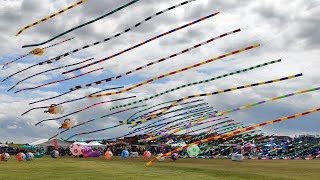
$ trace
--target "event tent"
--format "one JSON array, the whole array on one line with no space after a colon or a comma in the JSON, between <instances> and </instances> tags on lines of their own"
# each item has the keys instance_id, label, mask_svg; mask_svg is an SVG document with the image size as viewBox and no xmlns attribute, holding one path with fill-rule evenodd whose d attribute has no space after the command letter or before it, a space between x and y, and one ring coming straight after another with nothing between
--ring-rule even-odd
<instances>
[{"instance_id":1,"label":"event tent","mask_svg":"<svg viewBox=\"0 0 320 180\"><path fill-rule=\"evenodd\" d=\"M94 147L103 147L107 145L104 145L96 141L92 141L88 143L87 146Z\"/></svg>"},{"instance_id":2,"label":"event tent","mask_svg":"<svg viewBox=\"0 0 320 180\"><path fill-rule=\"evenodd\" d=\"M53 146L54 146L53 141L53 140L57 140L56 141L59 147L61 147L66 148L70 146L70 143L67 142L59 139L47 140L49 139L41 139L39 140L28 144L30 145L38 147L42 147L46 149L48 148L46 147Z\"/></svg>"}]
</instances>

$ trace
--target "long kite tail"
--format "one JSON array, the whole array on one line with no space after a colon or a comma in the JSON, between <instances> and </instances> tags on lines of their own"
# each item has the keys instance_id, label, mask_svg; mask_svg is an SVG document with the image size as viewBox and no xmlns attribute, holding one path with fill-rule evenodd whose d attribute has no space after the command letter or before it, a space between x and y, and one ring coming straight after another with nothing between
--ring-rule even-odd
<instances>
[{"instance_id":1,"label":"long kite tail","mask_svg":"<svg viewBox=\"0 0 320 180\"><path fill-rule=\"evenodd\" d=\"M266 66L272 64L277 63L281 61L281 59L277 60L276 60L268 62L254 66L244 69L236 71L226 74L215 77L209 79L196 82L186 84L163 92L149 97L147 98L138 100L124 105L121 105L110 108L110 110L116 109L119 108L124 107L138 103L147 101L152 99L174 91L177 90L187 87L199 84L205 83L223 78L233 75L252 70L258 68Z\"/></svg>"},{"instance_id":2,"label":"long kite tail","mask_svg":"<svg viewBox=\"0 0 320 180\"><path fill-rule=\"evenodd\" d=\"M34 54L32 53L36 50L34 50L30 52L21 56L20 57L9 62L7 62L3 65L3 69L10 64L19 60L32 54ZM49 46L42 48L40 49L44 50L55 46L66 42L71 40L75 38L73 37L74 38L70 38L62 41L55 44L53 44Z\"/></svg>"},{"instance_id":3,"label":"long kite tail","mask_svg":"<svg viewBox=\"0 0 320 180\"><path fill-rule=\"evenodd\" d=\"M101 41L98 41L88 45L86 45L82 47L68 52L64 54L58 56L47 61L43 62L44 63L48 63L53 61L57 61L64 57L69 56L69 55L80 51L96 45L106 42L114 38L121 36L121 35L130 31L140 26L146 22L151 20L153 18L162 14L166 12L174 9L180 6L182 6L191 2L195 1L196 0L191 0L189 1L185 1L181 3L158 12L146 18L142 21L137 23L133 26L130 27L123 31L116 34Z\"/></svg>"},{"instance_id":4,"label":"long kite tail","mask_svg":"<svg viewBox=\"0 0 320 180\"><path fill-rule=\"evenodd\" d=\"M180 30L195 24L210 18L220 13L218 12L211 14L189 23L174 29L161 34L145 41L131 47L115 54L107 57L105 58L92 63L90 65L86 66L82 66L78 68L76 68L62 73L65 74L70 73L87 67L92 66L96 64L101 63L105 61L120 55L125 53L136 48L144 45L155 40L170 34L172 33Z\"/></svg>"},{"instance_id":5,"label":"long kite tail","mask_svg":"<svg viewBox=\"0 0 320 180\"><path fill-rule=\"evenodd\" d=\"M87 97L90 98L95 98L104 96L108 96L112 95L119 94L130 91L134 89L149 83L163 78L166 77L186 71L200 66L205 64L210 63L235 54L248 50L253 49L260 46L260 44L256 44L258 45L249 46L245 48L234 51L230 53L225 54L211 59L209 59L200 63L192 65L193 66L185 67L185 68L170 72L171 73L164 74L160 76L153 78L143 82L130 87L123 90L109 93L104 94L92 95Z\"/></svg>"},{"instance_id":6,"label":"long kite tail","mask_svg":"<svg viewBox=\"0 0 320 180\"><path fill-rule=\"evenodd\" d=\"M40 20L25 27L20 30L16 35L16 36L20 35L23 31L27 30L27 29L32 27L43 22L53 18L54 17L67 11L70 9L71 9L87 1L88 0L82 0L78 2L77 3L66 8L58 12L47 17ZM43 44L38 44L41 45Z\"/></svg>"},{"instance_id":7,"label":"long kite tail","mask_svg":"<svg viewBox=\"0 0 320 180\"><path fill-rule=\"evenodd\" d=\"M96 71L102 70L104 68L99 68L94 70L93 70L85 73L74 76L64 79L51 82L43 84L33 87L21 89L15 92L16 93L27 90L37 89L38 88L50 85L57 83L63 82L66 81L79 77L87 75Z\"/></svg>"},{"instance_id":8,"label":"long kite tail","mask_svg":"<svg viewBox=\"0 0 320 180\"><path fill-rule=\"evenodd\" d=\"M65 35L77 29L79 29L92 23L102 19L105 17L106 17L118 11L135 3L139 1L140 0L134 0L130 2L110 12L104 15L90 21L82 24L78 26L68 30L48 40L44 42L36 44L26 45L22 46L22 48L37 46L45 44L52 41L53 40Z\"/></svg>"},{"instance_id":9,"label":"long kite tail","mask_svg":"<svg viewBox=\"0 0 320 180\"><path fill-rule=\"evenodd\" d=\"M71 102L76 101L83 99L84 99L87 97L85 96L82 97L73 99L65 101L59 103L55 103L56 106ZM22 116L30 112L31 111L37 109L48 108L51 106L45 106L43 107L35 107L30 109L22 114L20 115ZM93 94L105 91L110 90L110 88L106 88L108 89L104 89L90 94ZM113 87L115 88L111 88L113 89L124 88L122 87Z\"/></svg>"},{"instance_id":10,"label":"long kite tail","mask_svg":"<svg viewBox=\"0 0 320 180\"><path fill-rule=\"evenodd\" d=\"M39 100L29 103L29 105L35 104L41 102L54 99L65 95L76 91L67 91L67 92L60 94L56 96L51 97ZM106 90L110 90L122 88L124 87L115 87L106 89ZM95 94L96 93L100 91L98 91L94 93L90 93L92 94Z\"/></svg>"},{"instance_id":11,"label":"long kite tail","mask_svg":"<svg viewBox=\"0 0 320 180\"><path fill-rule=\"evenodd\" d=\"M163 108L159 108L148 112L137 117L133 118L134 115L133 115L128 118L127 117L127 121L131 120L132 119L137 119L143 117L145 117L149 114L151 114L155 112L163 109L164 108L166 107L161 107ZM179 105L184 105L197 102L203 101L203 99L199 99L197 100L192 101L188 102L186 102ZM135 115L137 113L136 111ZM144 111L143 109L142 111Z\"/></svg>"},{"instance_id":12,"label":"long kite tail","mask_svg":"<svg viewBox=\"0 0 320 180\"><path fill-rule=\"evenodd\" d=\"M42 74L56 70L64 68L73 66L89 61L95 58L91 58L77 63L71 64L65 66L61 66L56 68L54 68L47 70L34 74L19 81L14 85L10 88L7 90L9 91L16 87L19 84L25 81L26 80L27 80L38 75Z\"/></svg>"},{"instance_id":13,"label":"long kite tail","mask_svg":"<svg viewBox=\"0 0 320 180\"><path fill-rule=\"evenodd\" d=\"M3 69L5 69L5 67L14 62L19 60L32 54L31 52L28 53L20 56L20 57L13 60L5 63L2 68Z\"/></svg>"},{"instance_id":14,"label":"long kite tail","mask_svg":"<svg viewBox=\"0 0 320 180\"><path fill-rule=\"evenodd\" d=\"M192 50L200 47L204 45L212 42L216 40L240 31L240 29L236 29L236 30L231 31L220 35L216 37L209 39L201 43L200 43L176 53L152 62L142 66L135 69L119 75L118 76L105 79L101 80L91 83L83 85L78 85L73 88L69 89L72 90L73 90L91 86L95 85L99 85L103 83L104 82L108 82L121 78L130 74L141 70L145 68L149 67L158 63L163 62L167 60L182 54Z\"/></svg>"},{"instance_id":15,"label":"long kite tail","mask_svg":"<svg viewBox=\"0 0 320 180\"><path fill-rule=\"evenodd\" d=\"M264 125L272 124L288 120L302 116L314 113L320 111L320 108L316 108L318 109L314 109L301 113L300 113L293 115L284 117L277 119L267 121L263 123L258 124L245 128L239 129L235 131L225 134L217 136L214 136L195 142L192 143L182 147L180 147L172 151L157 157L153 159L146 164L148 166L162 157L166 156L170 156L171 154L175 153L192 146L195 145L197 145L201 143L205 143L211 141L223 138L226 138L234 136L241 133L255 129L259 127L266 126Z\"/></svg>"},{"instance_id":16,"label":"long kite tail","mask_svg":"<svg viewBox=\"0 0 320 180\"><path fill-rule=\"evenodd\" d=\"M68 140L76 136L81 135L87 134L94 133L107 130L110 129L118 127L124 124L116 124L118 125L111 126L106 128L95 130L94 131L86 132L75 134L65 139Z\"/></svg>"},{"instance_id":17,"label":"long kite tail","mask_svg":"<svg viewBox=\"0 0 320 180\"><path fill-rule=\"evenodd\" d=\"M302 76L302 73L301 73L299 74L298 74L281 78L267 81L263 82L255 83L242 86L240 86L223 90L213 92L209 93L199 94L188 96L185 97L178 100L174 102L161 112L149 118L141 120L142 121L133 121L129 123L127 122L122 122L120 123L131 124L138 124L143 123L160 115L168 110L174 106L176 106L178 103L188 99L199 97L208 96L219 94L231 91L252 87L269 84L294 78Z\"/></svg>"},{"instance_id":18,"label":"long kite tail","mask_svg":"<svg viewBox=\"0 0 320 180\"><path fill-rule=\"evenodd\" d=\"M38 122L35 124L36 126L42 123L47 121L58 120L65 117L81 112L89 109L95 106L100 105L106 103L113 102L121 100L123 100L137 97L135 96L131 96L129 97L121 98L117 99L109 100L96 103L93 104L77 111L70 113L61 117L54 118L42 120Z\"/></svg>"},{"instance_id":19,"label":"long kite tail","mask_svg":"<svg viewBox=\"0 0 320 180\"><path fill-rule=\"evenodd\" d=\"M122 33L119 33L113 36L114 37L104 39L103 41L98 41L92 44L83 46L84 47L80 48L74 50L50 59L30 66L19 71L13 74L12 74L5 79L3 81L9 78L22 72L32 68L38 65L50 64L51 63L54 61L57 61L61 59L62 58L79 51L87 48L93 46L97 45L103 42L105 42L111 39L120 35ZM175 31L177 31L193 24L198 23L198 22L211 17L208 16L203 18L180 27L162 34L157 36L152 39L150 39L133 47L126 49L126 50L116 54L112 56L115 56L117 56L125 52L135 48L151 41L167 34L169 34ZM162 14L161 11L151 17L151 16L145 19L145 21L149 20L153 17L158 14ZM101 60L99 61L104 61L112 57L111 55L110 57ZM141 25L141 22L137 24L136 23L135 27ZM170 10L175 8L175 6L172 6L171 9L170 8L167 10ZM187 3L181 3L182 5ZM123 31L126 32L128 29ZM129 29L133 29L134 28L129 28ZM180 5L176 5L177 7ZM99 62L94 62L97 63Z\"/></svg>"},{"instance_id":20,"label":"long kite tail","mask_svg":"<svg viewBox=\"0 0 320 180\"><path fill-rule=\"evenodd\" d=\"M138 108L148 106L146 105L140 105L142 106L138 106L122 110L116 112L101 116L101 117L89 120L82 123L78 124L77 125L72 127L68 129L66 129L58 133L50 138L48 139L50 140L64 133L65 132L75 128L89 123L94 121L99 120L103 118L108 117L112 115L113 115L127 111Z\"/></svg>"},{"instance_id":21,"label":"long kite tail","mask_svg":"<svg viewBox=\"0 0 320 180\"><path fill-rule=\"evenodd\" d=\"M222 112L217 113L211 116L207 116L199 119L198 120L191 123L182 128L175 129L160 135L145 139L139 140L137 141L141 142L153 140L159 138L173 134L183 130L201 122L213 117L217 117L220 116L233 112L249 108L267 103L268 102L274 101L289 97L296 95L301 94L307 93L320 90L320 87L316 87L318 88L313 88L300 91L297 92L284 95L275 97L262 101L250 104L236 108L227 110Z\"/></svg>"}]
</instances>

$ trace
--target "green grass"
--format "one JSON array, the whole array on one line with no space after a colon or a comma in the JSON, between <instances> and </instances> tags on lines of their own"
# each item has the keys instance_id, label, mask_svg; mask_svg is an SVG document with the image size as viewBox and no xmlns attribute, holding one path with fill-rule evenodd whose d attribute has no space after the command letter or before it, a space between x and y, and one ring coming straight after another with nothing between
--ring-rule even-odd
<instances>
[{"instance_id":1,"label":"green grass","mask_svg":"<svg viewBox=\"0 0 320 180\"><path fill-rule=\"evenodd\" d=\"M145 166L146 160L142 158L131 158L125 159L118 157L113 157L110 161L103 158L87 158L61 157L54 159L46 155L45 157L28 162L17 162L13 156L8 162L0 162L0 179L33 179L31 180L40 179L150 179L155 180L159 179L174 180L186 180L227 179L309 179L320 179L320 160L314 160L310 161L304 160L248 160L241 162L236 162L226 159L180 159L174 162L168 158L162 162L156 162L148 167Z\"/></svg>"}]
</instances>

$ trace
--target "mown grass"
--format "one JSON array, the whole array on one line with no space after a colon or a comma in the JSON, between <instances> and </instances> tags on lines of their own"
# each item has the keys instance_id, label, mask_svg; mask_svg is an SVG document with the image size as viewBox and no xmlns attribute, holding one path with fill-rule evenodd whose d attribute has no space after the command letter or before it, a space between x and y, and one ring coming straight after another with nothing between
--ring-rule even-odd
<instances>
[{"instance_id":1,"label":"mown grass","mask_svg":"<svg viewBox=\"0 0 320 180\"><path fill-rule=\"evenodd\" d=\"M150 179L154 180L161 179L171 180L216 179L305 179L320 179L320 160L314 160L310 161L304 160L248 160L241 162L233 162L227 159L180 159L174 162L169 158L162 162L157 162L148 167L145 166L146 160L142 158L131 158L125 159L118 157L113 157L110 161L103 158L87 158L61 157L54 159L46 155L45 157L28 162L18 162L13 157L7 162L0 162L0 179L33 179L101 179Z\"/></svg>"}]
</instances>

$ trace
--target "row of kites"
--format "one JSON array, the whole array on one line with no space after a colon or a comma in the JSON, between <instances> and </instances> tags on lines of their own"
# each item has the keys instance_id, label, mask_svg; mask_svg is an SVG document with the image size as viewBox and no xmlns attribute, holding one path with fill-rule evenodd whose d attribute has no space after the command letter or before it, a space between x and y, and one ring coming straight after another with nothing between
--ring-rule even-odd
<instances>
[{"instance_id":1,"label":"row of kites","mask_svg":"<svg viewBox=\"0 0 320 180\"><path fill-rule=\"evenodd\" d=\"M320 87L313 87L252 103L218 112L204 102L203 97L206 97L247 88L252 88L280 82L302 77L302 73L290 75L230 88L201 94L195 94L184 97L178 99L160 103L149 107L147 102L153 99L178 90L192 86L200 85L220 79L255 70L281 62L281 59L270 60L264 63L256 65L210 78L181 85L153 95L139 99L110 108L110 113L87 120L81 120L81 123L76 119L70 116L107 103L137 98L134 96L130 96L98 102L69 113L64 113L64 105L74 102L89 98L96 98L122 94L141 87L149 83L199 67L216 61L225 59L227 61L226 57L235 56L238 54L253 50L261 46L258 44L253 44L249 46L239 48L212 58L203 60L199 63L169 72L128 87L114 87L105 89L80 97L57 103L50 103L49 101L71 93L77 94L77 90L99 85L119 79L123 78L129 75L201 47L228 36L232 36L242 30L234 29L211 38L170 55L123 73L86 84L80 84L70 88L61 94L32 102L28 104L33 105L42 102L48 103L48 106L38 106L32 108L21 114L22 116L34 110L43 109L45 113L62 116L42 120L36 123L36 126L44 122L62 120L61 131L49 138L50 140L59 136L64 140L69 140L78 136L95 133L112 129L122 126L129 126L129 132L121 137L140 134L148 134L138 142L156 141L160 139L165 139L169 140L175 133L188 131L191 128L206 124L207 128L214 126L212 123L220 123L224 126L229 125L233 125L234 129L216 134L216 130L207 132L205 138L192 141L189 141L189 144L157 157L148 163L148 165L157 160L171 155L189 147L205 143L219 139L223 139L253 131L257 128L267 125L318 112L320 108L315 108L308 111L275 119L251 126L236 125L237 122L225 116L227 114L267 103L302 94L311 93L319 90ZM157 35L128 48L99 60L93 61L94 57L79 62L45 70L24 78L15 83L8 91L15 89L21 83L31 78L60 69L71 68L62 72L62 75L69 75L67 78L45 83L37 86L18 89L15 93L26 92L54 84L76 79L97 71L103 71L102 67L73 76L70 73L76 72L112 59L151 42L203 22L211 18L215 18L219 15L219 11L218 11ZM114 38L118 38L122 35L167 12L196 1L196 0L185 1L156 13L129 27L122 31L104 39L67 52L50 59L34 64L18 71L4 78L3 82L25 71L36 68L40 69L47 64L52 64L66 57L86 49L106 42ZM106 127L85 132L80 132L67 137L61 137L65 132L96 121L132 110L137 111L126 119L112 126ZM139 0L133 0L97 18L84 23L59 34L43 42L22 46L23 48L30 47L41 46L66 35L71 32L91 24L135 4L138 4ZM47 49L72 41L75 38L69 38L45 47L38 47L30 52L4 64L3 69L8 68L12 63L31 55L38 56L42 56ZM21 29L16 35L16 37L28 29L57 16L80 5L85 4L86 0L82 0L56 13L44 18ZM160 119L161 117L170 115L171 116Z\"/></svg>"}]
</instances>

